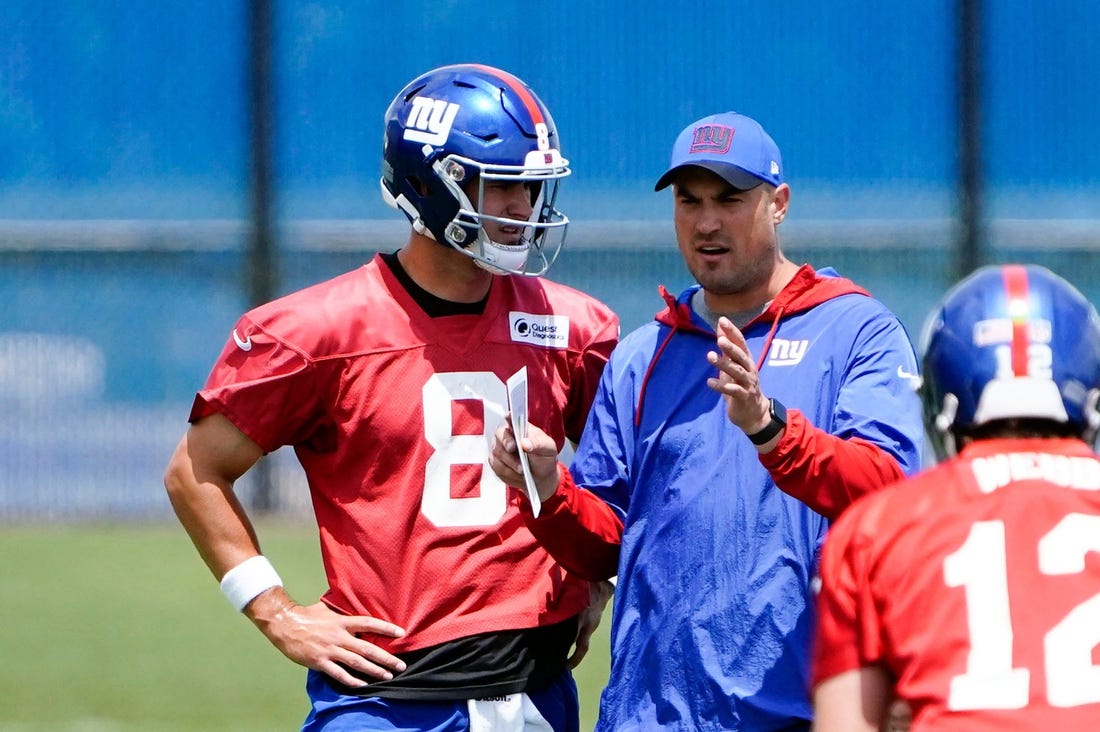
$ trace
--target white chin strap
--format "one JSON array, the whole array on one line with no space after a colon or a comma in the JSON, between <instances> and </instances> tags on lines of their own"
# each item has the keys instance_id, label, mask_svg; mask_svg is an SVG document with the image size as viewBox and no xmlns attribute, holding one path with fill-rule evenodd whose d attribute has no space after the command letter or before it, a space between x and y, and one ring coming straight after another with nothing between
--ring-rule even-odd
<instances>
[{"instance_id":1,"label":"white chin strap","mask_svg":"<svg viewBox=\"0 0 1100 732\"><path fill-rule=\"evenodd\" d=\"M415 232L434 240L436 239L435 235L428 228L420 218L415 218L412 222L412 227Z\"/></svg>"},{"instance_id":2,"label":"white chin strap","mask_svg":"<svg viewBox=\"0 0 1100 732\"><path fill-rule=\"evenodd\" d=\"M476 264L489 271L500 274L515 273L524 271L530 249L529 243L525 240L516 245L507 245L498 243L482 237L480 241L475 243L475 246L480 246L480 257L475 257Z\"/></svg>"}]
</instances>

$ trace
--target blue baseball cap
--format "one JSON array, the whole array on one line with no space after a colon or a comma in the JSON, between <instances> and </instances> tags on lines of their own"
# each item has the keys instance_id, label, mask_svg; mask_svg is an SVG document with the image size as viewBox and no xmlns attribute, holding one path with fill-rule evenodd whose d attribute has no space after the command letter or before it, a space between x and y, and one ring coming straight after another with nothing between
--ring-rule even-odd
<instances>
[{"instance_id":1,"label":"blue baseball cap","mask_svg":"<svg viewBox=\"0 0 1100 732\"><path fill-rule=\"evenodd\" d=\"M782 161L778 147L758 122L734 111L705 117L691 124L680 133L673 147L670 167L657 181L654 190L659 191L671 184L680 169L687 166L700 167L715 173L736 189L749 190L764 182L776 187L783 182Z\"/></svg>"}]
</instances>

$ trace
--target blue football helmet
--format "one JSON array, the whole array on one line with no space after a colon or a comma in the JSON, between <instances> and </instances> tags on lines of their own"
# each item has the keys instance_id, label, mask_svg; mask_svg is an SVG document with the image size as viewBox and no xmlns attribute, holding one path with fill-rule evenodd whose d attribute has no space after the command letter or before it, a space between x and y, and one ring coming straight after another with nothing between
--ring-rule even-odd
<instances>
[{"instance_id":1,"label":"blue football helmet","mask_svg":"<svg viewBox=\"0 0 1100 732\"><path fill-rule=\"evenodd\" d=\"M951 289L930 315L923 332L923 383L921 388L926 429L939 460L956 453L956 433L1001 419L1037 419L1069 424L1091 445L1100 424L1097 402L1100 391L1100 320L1094 307L1068 282L1041 266L1013 264L980 268Z\"/></svg>"},{"instance_id":2,"label":"blue football helmet","mask_svg":"<svg viewBox=\"0 0 1100 732\"><path fill-rule=\"evenodd\" d=\"M556 127L548 110L525 83L508 73L486 65L463 64L440 67L413 80L395 97L386 112L381 185L384 200L407 215L415 230L465 254L490 271L537 276L544 274L554 262L564 241L569 219L555 207L560 181L570 174L567 160L562 157ZM481 210L485 181L529 182L534 209L526 222L488 215ZM486 221L523 228L523 236L515 245L491 241L482 224ZM478 186L475 206L467 192L471 184Z\"/></svg>"}]
</instances>

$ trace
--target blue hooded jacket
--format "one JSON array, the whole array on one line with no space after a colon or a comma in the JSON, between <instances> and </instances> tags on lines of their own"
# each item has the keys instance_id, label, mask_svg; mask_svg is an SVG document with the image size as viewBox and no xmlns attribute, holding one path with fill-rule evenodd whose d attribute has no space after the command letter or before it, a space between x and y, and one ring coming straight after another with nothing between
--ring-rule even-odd
<instances>
[{"instance_id":1,"label":"blue hooded jacket","mask_svg":"<svg viewBox=\"0 0 1100 732\"><path fill-rule=\"evenodd\" d=\"M727 417L724 399L705 384L717 372L705 355L716 350L714 329L690 309L695 285L674 300L661 288L669 308L622 340L608 363L571 468L573 482L606 502L623 521L612 622L612 664L596 730L791 730L808 728L811 645L814 619L812 581L828 520L861 494L919 469L922 428L919 401L912 386L918 367L910 340L898 318L864 291L829 269L817 272L805 265L765 311L741 330L759 367L762 392L788 406L788 427L778 446L763 456ZM551 553L569 552L570 538L557 531ZM592 553L562 562L568 567L592 566ZM558 504L550 503L547 522Z\"/></svg>"}]
</instances>

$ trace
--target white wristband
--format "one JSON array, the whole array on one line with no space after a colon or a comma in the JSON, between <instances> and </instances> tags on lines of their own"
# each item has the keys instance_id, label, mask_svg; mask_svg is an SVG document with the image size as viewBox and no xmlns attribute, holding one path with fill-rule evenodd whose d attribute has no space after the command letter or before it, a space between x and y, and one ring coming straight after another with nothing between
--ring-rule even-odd
<instances>
[{"instance_id":1,"label":"white wristband","mask_svg":"<svg viewBox=\"0 0 1100 732\"><path fill-rule=\"evenodd\" d=\"M232 605L238 612L242 611L249 602L266 590L283 584L281 578L267 558L262 555L256 555L242 562L228 571L220 581L220 589Z\"/></svg>"}]
</instances>

